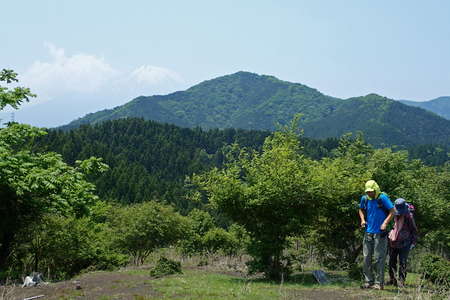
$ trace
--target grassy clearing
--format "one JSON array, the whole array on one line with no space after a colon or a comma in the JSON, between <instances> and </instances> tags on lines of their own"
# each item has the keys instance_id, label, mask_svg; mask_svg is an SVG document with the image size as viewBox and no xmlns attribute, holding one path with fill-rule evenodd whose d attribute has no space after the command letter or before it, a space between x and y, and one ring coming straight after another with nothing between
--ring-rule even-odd
<instances>
[{"instance_id":1,"label":"grassy clearing","mask_svg":"<svg viewBox=\"0 0 450 300\"><path fill-rule=\"evenodd\" d=\"M447 295L431 289L425 289L418 274L409 274L406 288L400 290L395 287L388 287L383 291L361 290L358 282L349 280L342 271L329 273L332 283L327 285L318 285L310 272L295 274L289 281L281 283L268 281L260 278L249 278L217 273L196 269L190 269L179 275L169 276L151 281L152 288L157 292L158 296L135 298L140 300L181 299L204 299L212 300L219 299L223 300L234 299L264 300L275 299L379 299L447 299Z\"/></svg>"},{"instance_id":2,"label":"grassy clearing","mask_svg":"<svg viewBox=\"0 0 450 300\"><path fill-rule=\"evenodd\" d=\"M450 299L449 293L441 290L422 281L419 274L409 273L407 279L407 285L404 289L388 286L384 291L366 290L359 289L360 282L351 280L347 276L346 272L326 271L332 284L324 285L319 285L313 277L311 271L307 271L294 274L289 281L281 282L272 282L256 276L249 277L234 269L226 268L224 264L218 263L200 267L195 266L193 262L188 262L183 269L183 274L173 275L160 278L150 277L151 264L137 268L131 267L112 272L91 272L80 275L70 281L56 283L40 288L23 289L19 288L14 291L8 291L0 287L0 300L22 299L26 297L45 293L47 299L98 299L107 300L118 299L125 300L200 299L211 300L246 299L253 300L280 299L284 300L303 299L311 299L315 300L334 299L342 300L353 299L411 299L415 300L442 299ZM75 290L73 280L80 281L83 290Z\"/></svg>"}]
</instances>

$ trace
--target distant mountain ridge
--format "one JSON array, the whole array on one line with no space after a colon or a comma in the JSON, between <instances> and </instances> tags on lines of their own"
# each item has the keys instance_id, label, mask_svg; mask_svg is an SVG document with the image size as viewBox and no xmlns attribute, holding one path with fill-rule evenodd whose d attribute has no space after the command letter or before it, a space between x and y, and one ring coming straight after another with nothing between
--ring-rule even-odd
<instances>
[{"instance_id":1,"label":"distant mountain ridge","mask_svg":"<svg viewBox=\"0 0 450 300\"><path fill-rule=\"evenodd\" d=\"M303 113L302 125L306 136L317 138L336 137L348 132L363 131L370 144L381 145L450 144L450 121L444 119L422 109L405 105L399 102L373 94L345 100L325 95L314 89L304 85L280 80L272 76L262 75L246 72L238 72L233 74L220 77L202 82L184 91L176 92L171 94L136 98L124 105L90 114L78 119L63 127L69 129L85 124L95 124L103 121L131 117L140 117L144 119L173 124L184 127L257 129L262 130L274 130L277 123L288 123L296 113Z\"/></svg>"},{"instance_id":2,"label":"distant mountain ridge","mask_svg":"<svg viewBox=\"0 0 450 300\"><path fill-rule=\"evenodd\" d=\"M446 96L442 97L438 97L438 98L427 101L419 102L407 100L398 100L402 103L408 105L422 108L428 110L437 114L447 119L448 120L450 120L450 96Z\"/></svg>"}]
</instances>

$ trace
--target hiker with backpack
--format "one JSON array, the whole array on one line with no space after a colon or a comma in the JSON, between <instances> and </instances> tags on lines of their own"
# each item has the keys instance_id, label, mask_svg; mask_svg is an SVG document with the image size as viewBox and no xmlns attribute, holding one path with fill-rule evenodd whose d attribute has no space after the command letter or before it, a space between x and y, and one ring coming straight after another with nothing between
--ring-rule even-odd
<instances>
[{"instance_id":1,"label":"hiker with backpack","mask_svg":"<svg viewBox=\"0 0 450 300\"><path fill-rule=\"evenodd\" d=\"M410 250L415 247L417 240L417 228L411 211L411 207L404 199L400 198L395 201L395 207L396 211L394 219L394 228L389 232L389 273L390 279L388 284L396 285L403 288L406 278L406 271L408 255ZM397 273L397 261L399 263L398 276Z\"/></svg>"},{"instance_id":2,"label":"hiker with backpack","mask_svg":"<svg viewBox=\"0 0 450 300\"><path fill-rule=\"evenodd\" d=\"M361 223L361 227L366 229L363 241L363 252L364 262L363 266L364 282L361 288L371 288L380 290L384 288L384 269L387 250L387 233L386 228L393 217L395 212L394 206L386 193L381 192L380 188L374 180L368 180L365 185L365 194L361 198L359 208L359 215ZM374 255L374 263L371 262Z\"/></svg>"}]
</instances>

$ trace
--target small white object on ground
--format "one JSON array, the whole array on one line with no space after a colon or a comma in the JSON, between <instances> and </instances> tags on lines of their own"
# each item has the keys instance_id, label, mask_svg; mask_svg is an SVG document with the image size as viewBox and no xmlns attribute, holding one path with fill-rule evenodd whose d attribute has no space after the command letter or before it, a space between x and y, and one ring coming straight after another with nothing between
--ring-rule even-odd
<instances>
[{"instance_id":1,"label":"small white object on ground","mask_svg":"<svg viewBox=\"0 0 450 300\"><path fill-rule=\"evenodd\" d=\"M24 300L31 300L41 298L46 296L44 295L39 295L35 296L22 299Z\"/></svg>"}]
</instances>

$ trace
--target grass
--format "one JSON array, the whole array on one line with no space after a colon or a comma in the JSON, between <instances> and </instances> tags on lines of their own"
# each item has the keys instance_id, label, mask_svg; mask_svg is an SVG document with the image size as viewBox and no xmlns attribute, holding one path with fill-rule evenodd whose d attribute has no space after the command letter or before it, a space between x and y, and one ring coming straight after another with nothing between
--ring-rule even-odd
<instances>
[{"instance_id":1,"label":"grass","mask_svg":"<svg viewBox=\"0 0 450 300\"><path fill-rule=\"evenodd\" d=\"M359 284L346 280L341 274L332 274L330 277L334 283L324 286L319 286L310 273L303 273L294 275L289 281L283 283L268 281L261 278L249 278L234 276L196 269L192 270L185 270L183 274L169 276L152 280L152 288L162 296L142 298L147 300L160 299L206 299L210 300L219 299L247 299L251 300L282 299L298 299L298 296L307 291L313 290L318 291L324 289L331 292L345 288L357 288Z\"/></svg>"},{"instance_id":2,"label":"grass","mask_svg":"<svg viewBox=\"0 0 450 300\"><path fill-rule=\"evenodd\" d=\"M85 295L92 299L101 299L105 300L122 299L148 300L179 299L213 300L246 299L253 300L280 299L284 300L303 299L395 299L427 300L432 299L450 299L448 291L439 290L439 288L423 281L419 274L409 273L407 277L406 288L400 289L388 285L384 291L366 290L359 289L360 282L349 279L345 271L326 271L331 283L326 285L319 285L315 280L310 270L295 273L288 281L278 282L265 280L260 276L245 276L241 271L221 261L212 262L205 266L199 267L195 261L185 261L182 274L172 275L159 278L150 277L151 266L126 268L115 272L93 272L81 275L79 280L92 283L84 285L82 291L74 290L72 286L65 290L60 291L58 296L51 299L77 299ZM6 296L0 298L0 300L9 300L14 298ZM4 289L0 289L0 295L9 293Z\"/></svg>"},{"instance_id":3,"label":"grass","mask_svg":"<svg viewBox=\"0 0 450 300\"><path fill-rule=\"evenodd\" d=\"M148 300L177 299L215 300L242 299L256 300L283 299L287 300L300 299L417 299L447 299L448 294L437 293L431 289L420 289L424 286L420 279L419 274L408 274L406 289L400 289L390 286L383 291L361 290L357 281L349 280L344 272L327 272L332 284L318 285L310 272L297 273L287 281L282 283L270 281L260 278L250 278L235 276L196 269L184 270L183 274L169 276L151 280L152 289L157 292L159 296L145 297L141 296L135 299ZM146 269L132 272L147 272Z\"/></svg>"}]
</instances>

